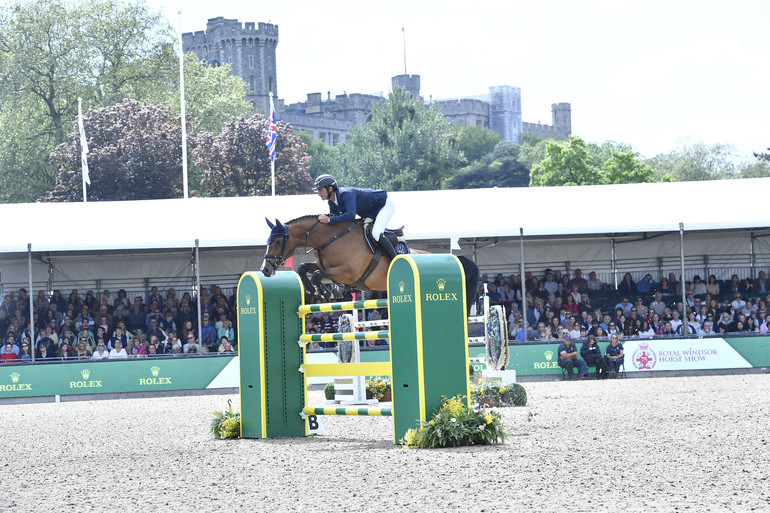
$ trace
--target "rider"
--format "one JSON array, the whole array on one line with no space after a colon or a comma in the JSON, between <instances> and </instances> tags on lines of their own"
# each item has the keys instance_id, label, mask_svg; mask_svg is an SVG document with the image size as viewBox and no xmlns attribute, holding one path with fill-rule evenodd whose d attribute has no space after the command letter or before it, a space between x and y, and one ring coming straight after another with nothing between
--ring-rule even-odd
<instances>
[{"instance_id":1,"label":"rider","mask_svg":"<svg viewBox=\"0 0 770 513\"><path fill-rule=\"evenodd\" d=\"M330 215L321 214L318 218L319 222L334 224L353 221L357 214L362 218L373 218L372 235L379 243L386 255L392 260L396 257L396 252L390 240L383 233L387 223L393 215L396 206L386 191L343 187L339 188L336 180L332 175L322 174L315 179L314 189L322 200L328 200L330 209Z\"/></svg>"}]
</instances>

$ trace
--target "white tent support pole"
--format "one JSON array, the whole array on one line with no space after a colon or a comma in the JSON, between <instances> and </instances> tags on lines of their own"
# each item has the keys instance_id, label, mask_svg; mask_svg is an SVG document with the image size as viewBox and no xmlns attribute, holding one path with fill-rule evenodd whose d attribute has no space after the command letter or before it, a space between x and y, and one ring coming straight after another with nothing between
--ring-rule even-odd
<instances>
[{"instance_id":1,"label":"white tent support pole","mask_svg":"<svg viewBox=\"0 0 770 513\"><path fill-rule=\"evenodd\" d=\"M749 241L750 261L751 277L756 276L756 268L755 270L756 265L755 242L755 236L754 232L751 232Z\"/></svg>"},{"instance_id":2,"label":"white tent support pole","mask_svg":"<svg viewBox=\"0 0 770 513\"><path fill-rule=\"evenodd\" d=\"M616 254L616 242L614 238L611 241L611 264L613 277L614 285L615 290L617 290L618 284L618 276Z\"/></svg>"},{"instance_id":3,"label":"white tent support pole","mask_svg":"<svg viewBox=\"0 0 770 513\"><path fill-rule=\"evenodd\" d=\"M523 227L520 227L520 269L521 277L520 281L521 287L522 304L521 315L523 320L524 340L525 342L527 339L528 328L527 311L526 291L525 270L525 255L524 242ZM515 340L517 340L517 332L515 335Z\"/></svg>"},{"instance_id":4,"label":"white tent support pole","mask_svg":"<svg viewBox=\"0 0 770 513\"><path fill-rule=\"evenodd\" d=\"M199 356L203 354L202 335L202 325L201 302L201 288L200 279L199 256L199 239L195 239L195 267L196 289L197 304L196 304L198 323L198 342L201 348L198 352Z\"/></svg>"},{"instance_id":5,"label":"white tent support pole","mask_svg":"<svg viewBox=\"0 0 770 513\"><path fill-rule=\"evenodd\" d=\"M34 363L35 359L34 354L35 342L36 342L34 334L34 318L33 314L34 310L32 287L32 258L31 243L28 243L27 247L28 259L28 287L29 313L28 311L29 324L30 350L32 354L32 362Z\"/></svg>"},{"instance_id":6,"label":"white tent support pole","mask_svg":"<svg viewBox=\"0 0 770 513\"><path fill-rule=\"evenodd\" d=\"M687 311L686 292L685 269L684 240L684 230L683 223L679 222L680 244L680 258L681 274L680 278L681 290L681 296L683 305L682 318L682 336L688 335L688 320Z\"/></svg>"}]
</instances>

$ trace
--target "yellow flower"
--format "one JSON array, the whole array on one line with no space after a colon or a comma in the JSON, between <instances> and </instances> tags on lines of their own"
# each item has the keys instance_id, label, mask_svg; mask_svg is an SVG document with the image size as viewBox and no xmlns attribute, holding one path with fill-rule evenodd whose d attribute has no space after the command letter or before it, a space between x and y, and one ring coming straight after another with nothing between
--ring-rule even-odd
<instances>
[{"instance_id":1,"label":"yellow flower","mask_svg":"<svg viewBox=\"0 0 770 513\"><path fill-rule=\"evenodd\" d=\"M505 393L506 390L504 386L499 388L499 393L501 394Z\"/></svg>"},{"instance_id":2,"label":"yellow flower","mask_svg":"<svg viewBox=\"0 0 770 513\"><path fill-rule=\"evenodd\" d=\"M485 420L486 424L491 424L493 420L493 418L491 414L488 414L485 416Z\"/></svg>"}]
</instances>

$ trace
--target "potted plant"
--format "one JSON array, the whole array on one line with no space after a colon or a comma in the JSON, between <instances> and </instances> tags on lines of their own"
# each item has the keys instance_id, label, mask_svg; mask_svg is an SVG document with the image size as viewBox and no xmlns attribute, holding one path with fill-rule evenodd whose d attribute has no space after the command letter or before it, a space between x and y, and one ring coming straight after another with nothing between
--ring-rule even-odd
<instances>
[{"instance_id":1,"label":"potted plant","mask_svg":"<svg viewBox=\"0 0 770 513\"><path fill-rule=\"evenodd\" d=\"M366 380L366 394L368 399L376 399L382 402L388 402L392 400L391 385L390 379L385 377L374 377L376 378Z\"/></svg>"}]
</instances>

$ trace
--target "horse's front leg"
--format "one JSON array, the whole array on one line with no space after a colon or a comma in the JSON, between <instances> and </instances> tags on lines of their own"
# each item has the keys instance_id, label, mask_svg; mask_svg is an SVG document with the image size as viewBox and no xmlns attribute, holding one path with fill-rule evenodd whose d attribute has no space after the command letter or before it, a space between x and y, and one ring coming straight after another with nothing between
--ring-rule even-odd
<instances>
[{"instance_id":1,"label":"horse's front leg","mask_svg":"<svg viewBox=\"0 0 770 513\"><path fill-rule=\"evenodd\" d=\"M312 283L323 296L325 301L329 301L332 294L330 290L327 286L322 283L322 279L325 277L326 271L318 269L314 272L310 280Z\"/></svg>"},{"instance_id":2,"label":"horse's front leg","mask_svg":"<svg viewBox=\"0 0 770 513\"><path fill-rule=\"evenodd\" d=\"M300 264L296 271L299 275L305 289L309 294L314 295L319 295L319 290L308 278L308 274L317 272L319 268L316 262L309 262Z\"/></svg>"}]
</instances>

